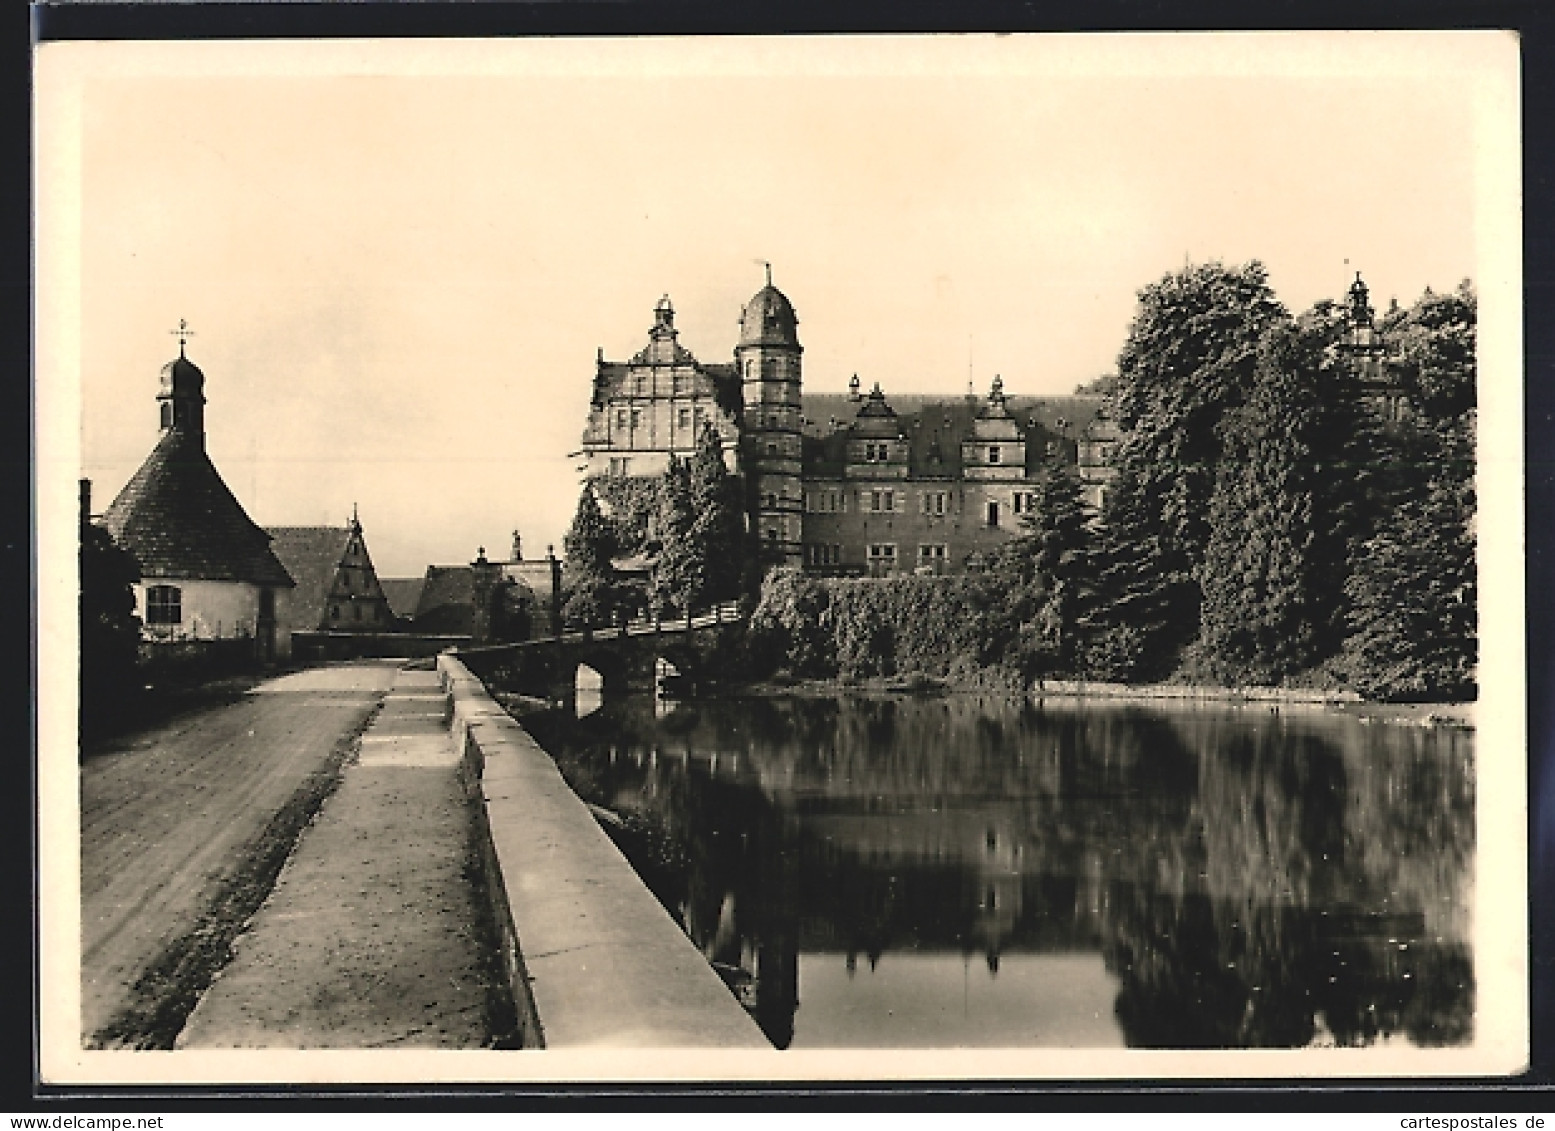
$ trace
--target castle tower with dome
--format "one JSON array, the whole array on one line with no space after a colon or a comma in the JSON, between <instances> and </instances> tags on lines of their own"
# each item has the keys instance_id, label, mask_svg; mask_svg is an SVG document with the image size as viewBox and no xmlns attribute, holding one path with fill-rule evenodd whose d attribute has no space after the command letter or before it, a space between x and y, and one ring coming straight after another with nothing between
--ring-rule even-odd
<instances>
[{"instance_id":1,"label":"castle tower with dome","mask_svg":"<svg viewBox=\"0 0 1555 1131\"><path fill-rule=\"evenodd\" d=\"M734 351L743 394L742 462L747 479L755 527L766 555L775 563L798 566L802 559L802 521L803 517L801 367L802 348L797 339L797 318L790 302L772 283L769 264L766 284L741 311L739 343Z\"/></svg>"}]
</instances>

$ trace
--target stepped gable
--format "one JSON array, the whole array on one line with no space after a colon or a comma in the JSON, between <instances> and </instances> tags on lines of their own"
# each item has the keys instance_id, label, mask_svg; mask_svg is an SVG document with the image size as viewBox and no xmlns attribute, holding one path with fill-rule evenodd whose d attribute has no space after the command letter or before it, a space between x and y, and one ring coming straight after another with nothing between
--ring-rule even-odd
<instances>
[{"instance_id":1,"label":"stepped gable","mask_svg":"<svg viewBox=\"0 0 1555 1131\"><path fill-rule=\"evenodd\" d=\"M273 539L271 547L297 585L292 600L292 620L298 628L315 629L323 626L327 599L351 535L348 527L273 527L268 530Z\"/></svg>"},{"instance_id":2,"label":"stepped gable","mask_svg":"<svg viewBox=\"0 0 1555 1131\"><path fill-rule=\"evenodd\" d=\"M177 428L166 430L149 456L106 511L101 522L118 544L136 557L145 578L194 579L246 582L259 585L290 587L294 582L271 548L269 535L250 519L221 478L204 449L203 436Z\"/></svg>"},{"instance_id":3,"label":"stepped gable","mask_svg":"<svg viewBox=\"0 0 1555 1131\"><path fill-rule=\"evenodd\" d=\"M955 478L961 477L961 441L974 438L974 423L987 404L985 397L950 397L932 394L887 394L902 434L909 440L909 473L914 479ZM1010 396L1006 400L1007 410L1027 434L1027 473L1034 474L1047 459L1046 442L1052 440L1072 463L1075 457L1075 441L1098 414L1104 399L1096 396L1076 395L1053 397ZM828 478L842 476L849 430L860 413L861 403L846 394L802 393L804 448L804 474Z\"/></svg>"}]
</instances>

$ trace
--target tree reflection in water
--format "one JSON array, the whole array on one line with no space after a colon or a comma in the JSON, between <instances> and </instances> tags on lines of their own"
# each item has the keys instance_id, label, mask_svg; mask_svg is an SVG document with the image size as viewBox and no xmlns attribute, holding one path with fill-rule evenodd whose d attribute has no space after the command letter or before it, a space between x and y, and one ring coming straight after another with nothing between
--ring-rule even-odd
<instances>
[{"instance_id":1,"label":"tree reflection in water","mask_svg":"<svg viewBox=\"0 0 1555 1131\"><path fill-rule=\"evenodd\" d=\"M1001 956L1098 955L1116 984L1115 1019L1127 1044L1143 1047L1282 1047L1404 1039L1425 1046L1469 1041L1474 993L1467 907L1473 847L1472 735L1464 731L1386 726L1335 714L1285 715L1226 709L1161 713L1118 707L1045 706L968 697L827 699L758 699L688 705L655 719L652 704L624 700L582 719L546 716L531 725L583 797L618 815L609 827L648 884L780 1049L795 1040L801 954L838 954L850 979L867 977L886 954L982 956L990 977L1000 974Z\"/></svg>"}]
</instances>

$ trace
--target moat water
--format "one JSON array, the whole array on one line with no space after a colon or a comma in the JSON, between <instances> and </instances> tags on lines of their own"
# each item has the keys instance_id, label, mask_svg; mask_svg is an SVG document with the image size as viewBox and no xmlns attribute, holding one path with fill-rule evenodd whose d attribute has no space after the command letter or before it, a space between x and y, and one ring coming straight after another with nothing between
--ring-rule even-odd
<instances>
[{"instance_id":1,"label":"moat water","mask_svg":"<svg viewBox=\"0 0 1555 1131\"><path fill-rule=\"evenodd\" d=\"M1473 856L1473 733L1463 729L1386 724L1336 712L1036 704L971 696L730 699L674 706L627 698L587 714L526 719L668 910L778 1047L1284 1047L1394 1043L1450 1045L1471 1041L1474 991L1470 928Z\"/></svg>"}]
</instances>

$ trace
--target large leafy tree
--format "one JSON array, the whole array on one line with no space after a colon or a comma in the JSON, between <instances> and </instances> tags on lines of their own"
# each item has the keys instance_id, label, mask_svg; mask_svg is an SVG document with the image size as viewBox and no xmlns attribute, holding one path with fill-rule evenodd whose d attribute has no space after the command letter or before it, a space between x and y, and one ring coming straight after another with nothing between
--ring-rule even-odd
<instances>
[{"instance_id":1,"label":"large leafy tree","mask_svg":"<svg viewBox=\"0 0 1555 1131\"><path fill-rule=\"evenodd\" d=\"M1092 597L1080 613L1081 648L1079 665L1083 674L1093 678L1128 682L1161 678L1171 671L1179 645L1197 628L1198 589L1152 518L1146 492L1134 474L1124 468L1110 487L1090 556Z\"/></svg>"},{"instance_id":2,"label":"large leafy tree","mask_svg":"<svg viewBox=\"0 0 1555 1131\"><path fill-rule=\"evenodd\" d=\"M1473 696L1478 653L1474 467L1476 299L1467 282L1449 297L1426 292L1414 306L1389 318L1386 329L1397 344L1397 378L1409 404L1403 419L1376 430L1378 457L1369 527L1354 540L1345 588L1349 629L1344 653L1353 681L1365 692L1379 697L1433 699Z\"/></svg>"},{"instance_id":3,"label":"large leafy tree","mask_svg":"<svg viewBox=\"0 0 1555 1131\"><path fill-rule=\"evenodd\" d=\"M128 706L136 685L140 623L134 613L135 603L133 584L141 576L135 558L117 545L106 531L85 520L81 524L79 554L80 578L79 610L80 626L80 724L83 737L110 729Z\"/></svg>"},{"instance_id":4,"label":"large leafy tree","mask_svg":"<svg viewBox=\"0 0 1555 1131\"><path fill-rule=\"evenodd\" d=\"M1227 414L1244 404L1254 385L1259 341L1270 328L1288 322L1289 316L1270 288L1264 268L1256 261L1237 268L1215 263L1188 266L1144 288L1119 359L1113 409L1122 434L1114 458L1120 474L1109 508L1105 554L1106 590L1117 605L1098 614L1096 639L1112 641L1102 652L1115 651L1127 640L1128 662L1109 660L1103 665L1115 674L1157 675L1170 668L1176 651L1193 638L1199 626L1198 578L1210 537L1209 505L1222 455L1221 424Z\"/></svg>"},{"instance_id":5,"label":"large leafy tree","mask_svg":"<svg viewBox=\"0 0 1555 1131\"><path fill-rule=\"evenodd\" d=\"M1031 509L1022 522L1023 534L997 557L1009 560L1007 565L996 563L990 578L998 584L1000 605L1019 620L1014 639L1015 659L1026 676L1069 672L1075 667L1080 616L1089 592L1089 534L1079 478L1071 465L1050 462L1039 471L1034 484Z\"/></svg>"},{"instance_id":6,"label":"large leafy tree","mask_svg":"<svg viewBox=\"0 0 1555 1131\"><path fill-rule=\"evenodd\" d=\"M725 601L737 597L741 589L746 543L739 482L728 471L724 461L722 441L715 427L709 423L704 425L689 466L689 490L692 515L690 537L695 551L703 561L705 585L700 597L709 601Z\"/></svg>"},{"instance_id":7,"label":"large leafy tree","mask_svg":"<svg viewBox=\"0 0 1555 1131\"><path fill-rule=\"evenodd\" d=\"M1222 453L1209 510L1209 537L1200 573L1202 646L1208 660L1222 676L1238 682L1276 682L1312 665L1333 649L1346 552L1339 517L1347 478L1341 468L1348 417L1343 398L1343 379L1330 349L1332 323L1322 317L1300 326L1276 326L1267 332L1258 351L1254 385L1244 405L1225 414L1220 431Z\"/></svg>"},{"instance_id":8,"label":"large leafy tree","mask_svg":"<svg viewBox=\"0 0 1555 1131\"><path fill-rule=\"evenodd\" d=\"M662 614L688 610L698 605L707 586L707 568L705 556L694 534L695 517L689 464L672 454L661 482L658 507L653 525L653 533L659 545L650 580L650 599L655 611Z\"/></svg>"},{"instance_id":9,"label":"large leafy tree","mask_svg":"<svg viewBox=\"0 0 1555 1131\"><path fill-rule=\"evenodd\" d=\"M565 555L563 616L569 625L590 626L608 623L616 611L618 579L611 560L617 549L611 528L601 510L592 488L585 485L572 524L564 538Z\"/></svg>"}]
</instances>

